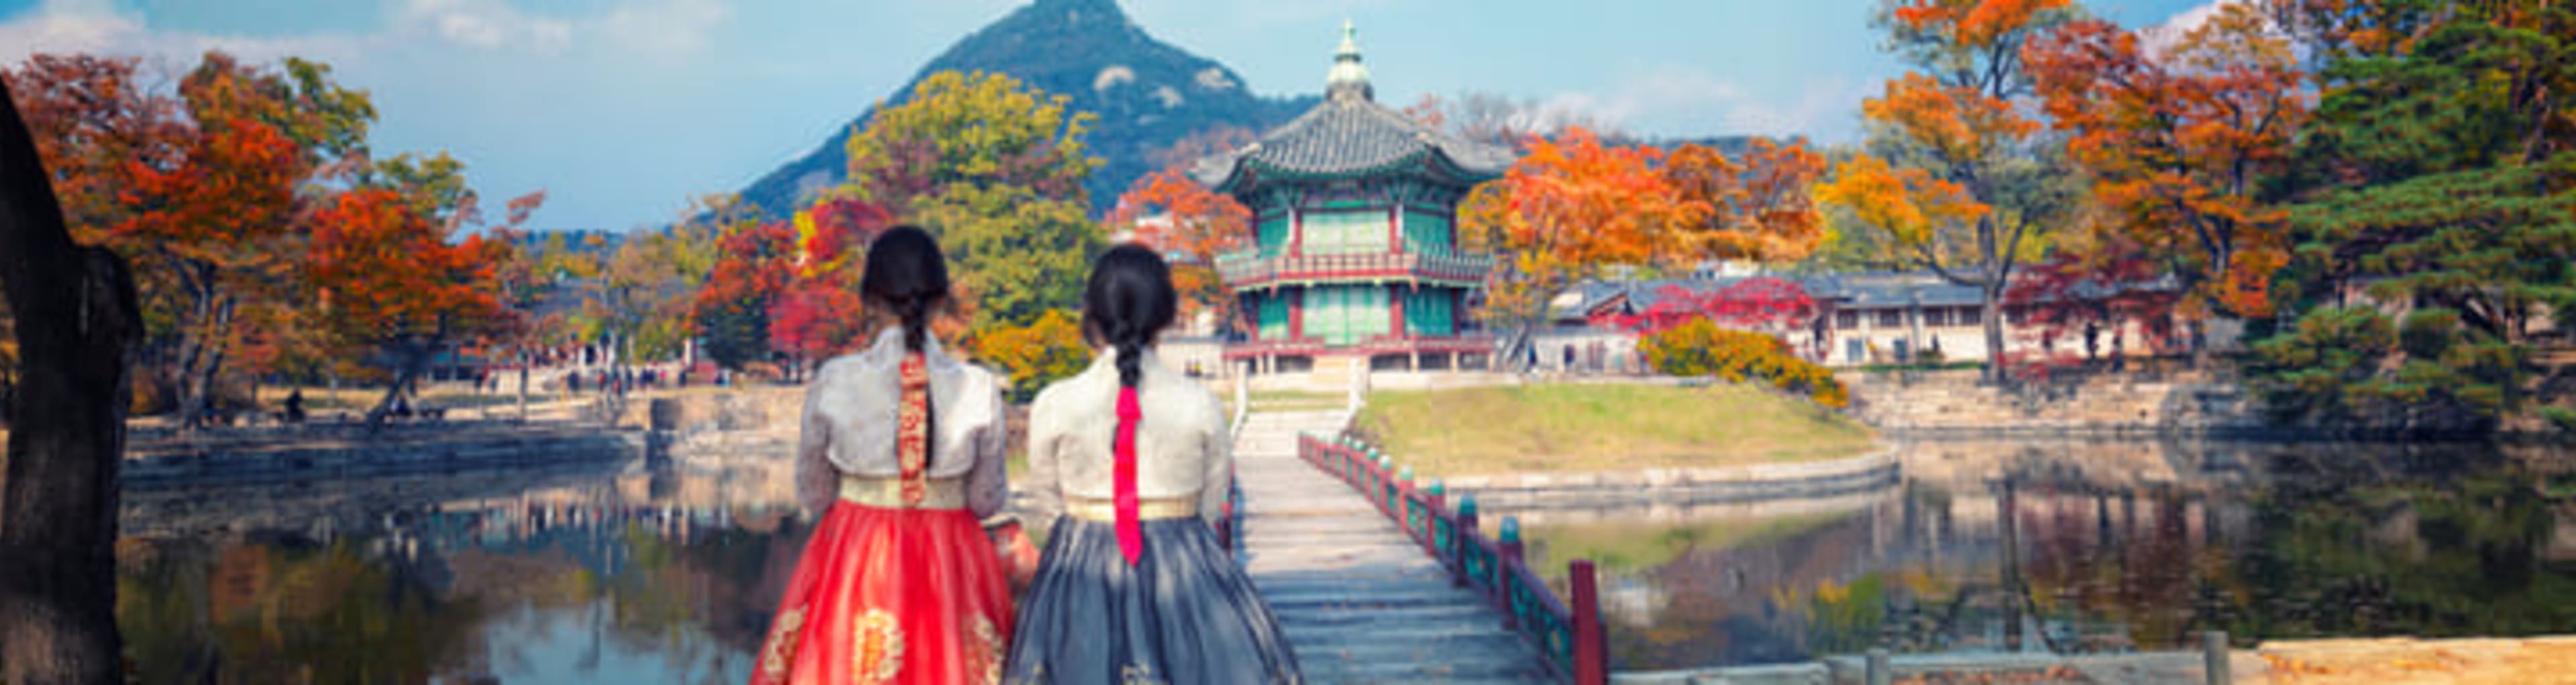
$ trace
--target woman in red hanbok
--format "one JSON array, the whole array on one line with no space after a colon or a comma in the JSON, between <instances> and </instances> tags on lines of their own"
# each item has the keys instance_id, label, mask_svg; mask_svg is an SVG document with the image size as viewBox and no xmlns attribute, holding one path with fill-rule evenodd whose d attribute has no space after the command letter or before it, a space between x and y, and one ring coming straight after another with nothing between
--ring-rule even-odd
<instances>
[{"instance_id":1,"label":"woman in red hanbok","mask_svg":"<svg viewBox=\"0 0 2576 685\"><path fill-rule=\"evenodd\" d=\"M798 494L808 510L823 516L788 586L755 667L752 685L938 684L998 682L1014 611L1005 570L980 521L1006 503L1004 406L992 374L944 355L928 331L929 317L949 301L949 280L936 242L922 229L898 226L877 238L868 249L861 289L872 315L893 326L864 351L830 360L810 383L796 465Z\"/></svg>"}]
</instances>

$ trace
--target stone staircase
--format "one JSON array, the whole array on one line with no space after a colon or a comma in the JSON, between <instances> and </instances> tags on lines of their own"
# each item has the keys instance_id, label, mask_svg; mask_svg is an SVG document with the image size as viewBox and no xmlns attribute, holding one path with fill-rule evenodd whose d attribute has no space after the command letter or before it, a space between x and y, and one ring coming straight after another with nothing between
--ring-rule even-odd
<instances>
[{"instance_id":1,"label":"stone staircase","mask_svg":"<svg viewBox=\"0 0 2576 685\"><path fill-rule=\"evenodd\" d=\"M1283 624L1307 680L1314 683L1534 683L1550 681L1534 650L1517 634L1504 628L1501 613L1467 590L1454 587L1444 569L1353 488L1302 461L1295 452L1299 433L1334 434L1349 422L1348 411L1263 411L1256 407L1240 431L1235 448L1237 478L1245 493L1246 567Z\"/></svg>"}]
</instances>

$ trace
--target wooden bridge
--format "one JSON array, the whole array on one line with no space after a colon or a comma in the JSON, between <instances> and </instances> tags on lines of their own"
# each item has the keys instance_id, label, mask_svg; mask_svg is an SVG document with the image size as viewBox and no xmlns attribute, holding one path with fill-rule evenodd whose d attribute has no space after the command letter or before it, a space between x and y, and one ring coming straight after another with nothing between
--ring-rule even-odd
<instances>
[{"instance_id":1,"label":"wooden bridge","mask_svg":"<svg viewBox=\"0 0 2576 685\"><path fill-rule=\"evenodd\" d=\"M1334 442L1349 417L1342 411L1253 412L1239 430L1235 450L1245 562L1256 584L1278 614L1308 680L1317 683L1481 683L1604 682L1606 671L1596 602L1578 602L1586 612L1569 611L1519 560L1518 542L1498 543L1475 531L1473 514L1450 507L1439 494L1394 481L1383 466L1361 464L1360 450ZM1590 564L1577 563L1576 591L1590 599Z\"/></svg>"}]
</instances>

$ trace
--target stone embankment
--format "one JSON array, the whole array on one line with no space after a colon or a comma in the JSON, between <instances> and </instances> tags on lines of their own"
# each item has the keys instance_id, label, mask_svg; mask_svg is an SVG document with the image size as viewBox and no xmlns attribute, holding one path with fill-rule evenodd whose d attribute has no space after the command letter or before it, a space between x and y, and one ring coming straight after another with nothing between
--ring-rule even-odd
<instances>
[{"instance_id":1,"label":"stone embankment","mask_svg":"<svg viewBox=\"0 0 2576 685\"><path fill-rule=\"evenodd\" d=\"M1911 437L2002 437L2006 436L2101 437L2164 435L2252 436L2282 432L2266 423L2255 400L2234 382L2187 376L2155 380L2099 378L2007 388L1982 383L1976 370L1890 373L1841 373L1836 377L1852 390L1858 418L1887 433Z\"/></svg>"},{"instance_id":2,"label":"stone embankment","mask_svg":"<svg viewBox=\"0 0 2576 685\"><path fill-rule=\"evenodd\" d=\"M1853 391L1856 415L1865 422L1896 437L2057 437L2128 438L2149 436L2268 440L2368 439L2484 439L2497 435L2484 419L2459 412L2424 412L2357 421L2282 423L2266 413L2262 400L2233 378L2198 372L2092 376L2033 382L2007 387L1984 383L1976 370L1836 374ZM2504 425L2504 433L2539 435L2553 432L2529 417L2514 417Z\"/></svg>"},{"instance_id":3,"label":"stone embankment","mask_svg":"<svg viewBox=\"0 0 2576 685\"><path fill-rule=\"evenodd\" d=\"M1446 479L1445 485L1452 493L1472 493L1481 505L1498 509L1593 509L1643 506L1688 507L1701 505L1788 498L1822 498L1881 490L1900 481L1901 462L1891 449L1868 455L1823 461L1702 468L1660 468L1598 473L1520 473L1489 476L1465 476Z\"/></svg>"},{"instance_id":4,"label":"stone embankment","mask_svg":"<svg viewBox=\"0 0 2576 685\"><path fill-rule=\"evenodd\" d=\"M457 421L388 426L372 431L357 424L248 429L218 429L192 434L141 435L131 442L119 477L127 489L269 482L297 482L423 474L450 474L467 470L609 462L642 456L647 441L642 433L578 421L518 423L499 421Z\"/></svg>"}]
</instances>

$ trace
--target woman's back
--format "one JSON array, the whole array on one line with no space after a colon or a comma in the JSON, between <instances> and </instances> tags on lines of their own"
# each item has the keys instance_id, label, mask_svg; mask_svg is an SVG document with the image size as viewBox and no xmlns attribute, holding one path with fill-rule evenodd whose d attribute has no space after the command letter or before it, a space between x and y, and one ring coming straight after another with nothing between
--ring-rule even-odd
<instances>
[{"instance_id":1,"label":"woman's back","mask_svg":"<svg viewBox=\"0 0 2576 685\"><path fill-rule=\"evenodd\" d=\"M1200 516L1211 518L1221 515L1230 471L1229 432L1223 407L1206 387L1159 363L1151 352L1146 352L1141 366L1143 373L1137 395L1142 410L1136 433L1137 493L1143 499L1194 498ZM1114 439L1117 399L1121 389L1113 351L1104 351L1087 370L1043 390L1031 409L1028 487L1044 512L1059 512L1058 496L1102 501L1114 495Z\"/></svg>"},{"instance_id":2,"label":"woman's back","mask_svg":"<svg viewBox=\"0 0 2576 685\"><path fill-rule=\"evenodd\" d=\"M835 359L823 365L809 385L800 453L808 455L798 474L800 498L810 511L819 512L830 503L842 475L893 479L901 474L898 452L898 410L903 398L899 369L907 356L898 331L887 331L868 349ZM932 340L921 353L926 373L931 429L925 476L942 479L970 477L979 459L1004 453L1007 436L998 386L989 371L948 357ZM997 471L970 483L969 508L979 516L990 516L1006 503L1007 486Z\"/></svg>"},{"instance_id":3,"label":"woman's back","mask_svg":"<svg viewBox=\"0 0 2576 685\"><path fill-rule=\"evenodd\" d=\"M1084 315L1085 337L1104 348L1090 368L1043 391L1032 410L1027 490L1043 512L1056 513L1044 558L1023 604L1004 679L1008 682L1096 685L1142 682L1284 684L1299 682L1295 659L1276 620L1247 575L1205 522L1223 514L1232 479L1225 412L1208 390L1155 360L1150 345L1176 318L1176 296L1166 263L1152 250L1133 244L1114 247L1099 259L1086 288Z\"/></svg>"}]
</instances>

